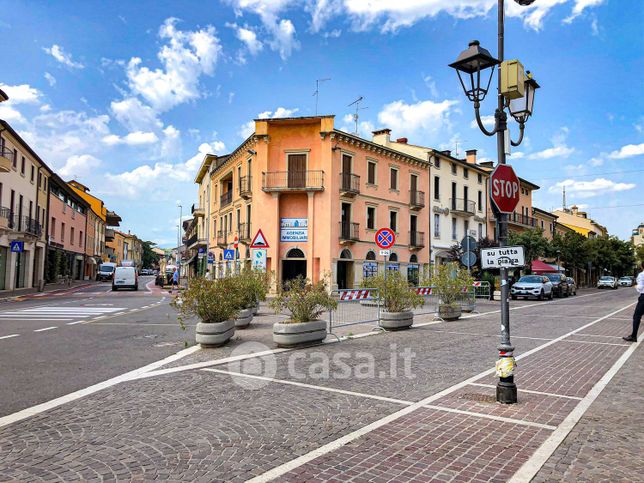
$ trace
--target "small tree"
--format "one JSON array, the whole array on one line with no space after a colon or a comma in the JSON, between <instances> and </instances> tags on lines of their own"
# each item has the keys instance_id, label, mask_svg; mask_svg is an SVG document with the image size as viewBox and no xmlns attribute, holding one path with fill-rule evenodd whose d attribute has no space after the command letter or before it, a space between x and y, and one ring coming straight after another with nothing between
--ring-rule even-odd
<instances>
[{"instance_id":1,"label":"small tree","mask_svg":"<svg viewBox=\"0 0 644 483\"><path fill-rule=\"evenodd\" d=\"M271 302L270 306L277 313L287 310L291 314L288 322L293 323L302 323L317 320L324 311L336 309L337 303L330 295L327 289L326 281L322 280L317 283L312 283L308 280L300 276L285 283L283 287L279 291L277 296Z\"/></svg>"},{"instance_id":2,"label":"small tree","mask_svg":"<svg viewBox=\"0 0 644 483\"><path fill-rule=\"evenodd\" d=\"M432 279L435 290L440 299L442 305L453 306L459 305L459 300L465 290L469 290L473 282L473 278L468 274L467 270L462 269L455 263L440 265L437 270Z\"/></svg>"},{"instance_id":3,"label":"small tree","mask_svg":"<svg viewBox=\"0 0 644 483\"><path fill-rule=\"evenodd\" d=\"M385 276L380 274L374 277L369 278L368 283L369 287L378 289L378 300L384 307L386 311L394 313L399 312L404 312L423 305L424 303L424 298L416 293L416 292L398 271L391 271Z\"/></svg>"},{"instance_id":4,"label":"small tree","mask_svg":"<svg viewBox=\"0 0 644 483\"><path fill-rule=\"evenodd\" d=\"M204 323L217 323L236 318L240 308L240 284L232 278L226 278L214 280L208 280L204 278L195 278L190 280L186 289L171 304L179 313L179 320L181 327L185 329L184 319L196 316Z\"/></svg>"}]
</instances>

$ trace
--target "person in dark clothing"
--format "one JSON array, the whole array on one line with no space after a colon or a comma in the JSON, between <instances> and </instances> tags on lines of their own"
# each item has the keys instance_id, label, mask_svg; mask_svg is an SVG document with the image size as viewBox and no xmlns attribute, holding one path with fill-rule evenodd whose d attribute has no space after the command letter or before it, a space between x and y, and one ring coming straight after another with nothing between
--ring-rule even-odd
<instances>
[{"instance_id":1,"label":"person in dark clothing","mask_svg":"<svg viewBox=\"0 0 644 483\"><path fill-rule=\"evenodd\" d=\"M641 267L642 271L638 274L637 280L636 289L639 294L638 300L633 317L632 326L632 333L628 336L622 338L629 342L637 342L638 332L642 317L644 314L644 262L642 262Z\"/></svg>"}]
</instances>

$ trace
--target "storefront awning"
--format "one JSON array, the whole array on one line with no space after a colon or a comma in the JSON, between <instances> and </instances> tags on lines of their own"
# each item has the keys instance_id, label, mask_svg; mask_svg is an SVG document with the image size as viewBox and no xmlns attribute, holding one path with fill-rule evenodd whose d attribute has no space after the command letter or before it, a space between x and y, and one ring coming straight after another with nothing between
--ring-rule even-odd
<instances>
[{"instance_id":1,"label":"storefront awning","mask_svg":"<svg viewBox=\"0 0 644 483\"><path fill-rule=\"evenodd\" d=\"M553 273L557 271L554 267L546 263L539 260L534 260L532 263L531 268L532 272L537 273Z\"/></svg>"},{"instance_id":2,"label":"storefront awning","mask_svg":"<svg viewBox=\"0 0 644 483\"><path fill-rule=\"evenodd\" d=\"M96 265L97 263L95 259L91 257L88 257L86 260L87 263L91 265Z\"/></svg>"}]
</instances>

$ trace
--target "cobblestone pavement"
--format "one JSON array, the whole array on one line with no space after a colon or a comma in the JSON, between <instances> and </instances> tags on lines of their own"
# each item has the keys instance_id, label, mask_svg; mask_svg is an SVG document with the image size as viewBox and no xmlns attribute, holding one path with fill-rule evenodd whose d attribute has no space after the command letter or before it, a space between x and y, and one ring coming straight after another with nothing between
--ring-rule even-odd
<instances>
[{"instance_id":1,"label":"cobblestone pavement","mask_svg":"<svg viewBox=\"0 0 644 483\"><path fill-rule=\"evenodd\" d=\"M235 364L218 364L213 359L229 356L233 347L198 352L175 363L175 372L127 381L15 423L0 427L0 480L12 481L93 479L106 480L149 479L219 481L268 480L273 477L284 481L506 481L527 461L619 357L631 347L616 338L627 328L630 308L571 335L565 335L632 303L631 293L621 291L538 304L531 301L512 305L513 336L518 360L519 405L508 406L494 403L495 379L489 375L494 359L498 312L466 319L280 353ZM641 464L642 390L625 383L636 379L643 357L638 347L625 369L631 373L621 372L542 469L538 479L601 479L612 468L609 453L630 458L631 469ZM255 338L270 341L271 316L258 317ZM210 369L194 369L185 365L206 361L213 363ZM612 389L621 399L608 398L603 407L596 408ZM253 340L250 329L240 332L241 340ZM628 418L638 430L627 433ZM607 445L596 435L606 430ZM414 354L406 364L402 354Z\"/></svg>"}]
</instances>

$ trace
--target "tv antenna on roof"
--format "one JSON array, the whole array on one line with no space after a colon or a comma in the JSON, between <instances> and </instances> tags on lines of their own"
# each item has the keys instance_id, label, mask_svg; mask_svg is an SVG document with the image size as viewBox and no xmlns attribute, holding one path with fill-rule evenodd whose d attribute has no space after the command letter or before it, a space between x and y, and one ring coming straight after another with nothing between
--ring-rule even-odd
<instances>
[{"instance_id":1,"label":"tv antenna on roof","mask_svg":"<svg viewBox=\"0 0 644 483\"><path fill-rule=\"evenodd\" d=\"M360 103L364 100L363 96L361 96L353 102L348 105L347 107L354 105L356 106L355 110L355 114L352 115L355 125L355 134L358 134L358 127L359 111L362 110L368 109L368 107L360 107Z\"/></svg>"},{"instance_id":2,"label":"tv antenna on roof","mask_svg":"<svg viewBox=\"0 0 644 483\"><path fill-rule=\"evenodd\" d=\"M331 80L331 78L324 78L322 79L317 79L316 82L316 89L313 95L316 99L315 106L315 115L317 116L318 115L318 111L319 91L319 84L323 82L325 82Z\"/></svg>"}]
</instances>

